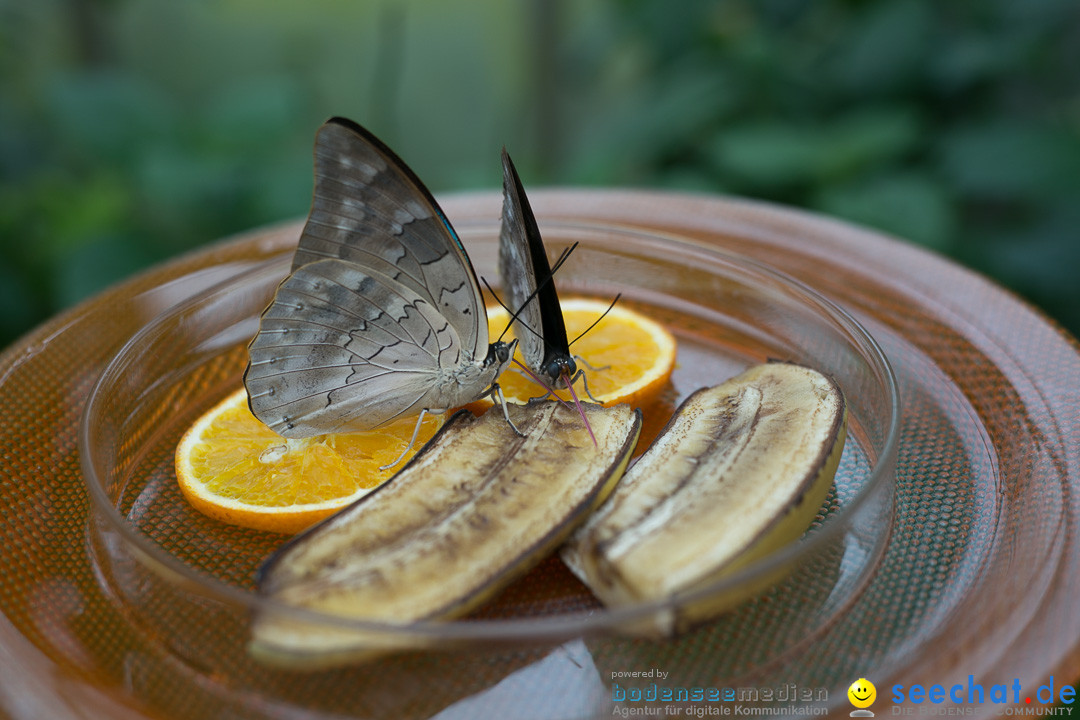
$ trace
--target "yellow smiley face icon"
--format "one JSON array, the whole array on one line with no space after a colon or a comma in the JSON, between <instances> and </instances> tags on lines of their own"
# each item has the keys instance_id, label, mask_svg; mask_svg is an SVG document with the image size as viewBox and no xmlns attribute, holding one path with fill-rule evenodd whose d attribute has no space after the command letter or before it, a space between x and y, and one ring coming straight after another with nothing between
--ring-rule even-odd
<instances>
[{"instance_id":1,"label":"yellow smiley face icon","mask_svg":"<svg viewBox=\"0 0 1080 720\"><path fill-rule=\"evenodd\" d=\"M867 708L873 704L876 698L876 688L872 683L864 678L860 678L850 686L847 693L849 700L854 707L862 709Z\"/></svg>"}]
</instances>

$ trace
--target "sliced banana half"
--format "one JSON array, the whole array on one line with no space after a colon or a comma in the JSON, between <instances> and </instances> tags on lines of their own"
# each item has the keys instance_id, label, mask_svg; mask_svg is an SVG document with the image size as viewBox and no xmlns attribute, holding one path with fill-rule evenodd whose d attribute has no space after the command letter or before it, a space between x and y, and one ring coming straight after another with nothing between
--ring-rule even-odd
<instances>
[{"instance_id":1,"label":"sliced banana half","mask_svg":"<svg viewBox=\"0 0 1080 720\"><path fill-rule=\"evenodd\" d=\"M665 599L701 588L803 535L821 508L838 467L846 435L846 409L843 394L834 381L815 370L795 364L777 362L756 366L718 386L701 390L688 397L653 444L626 473L615 492L561 550L562 559L605 604L614 607ZM638 632L669 635L725 609L730 603L711 602L666 613Z\"/></svg>"},{"instance_id":2,"label":"sliced banana half","mask_svg":"<svg viewBox=\"0 0 1080 720\"><path fill-rule=\"evenodd\" d=\"M465 411L453 417L401 472L371 494L287 543L262 566L258 579L259 591L282 604L335 617L398 626L395 632L362 631L351 625L298 618L296 613L265 611L254 618L249 649L255 657L279 665L319 668L365 659L387 651L424 644L423 636L409 637L409 622L457 617L473 609L552 552L606 498L623 474L640 432L640 412L625 405L608 408L590 404L582 405L596 440L595 445L577 410L552 401L507 407L523 437L514 434L497 406L477 419Z\"/></svg>"}]
</instances>

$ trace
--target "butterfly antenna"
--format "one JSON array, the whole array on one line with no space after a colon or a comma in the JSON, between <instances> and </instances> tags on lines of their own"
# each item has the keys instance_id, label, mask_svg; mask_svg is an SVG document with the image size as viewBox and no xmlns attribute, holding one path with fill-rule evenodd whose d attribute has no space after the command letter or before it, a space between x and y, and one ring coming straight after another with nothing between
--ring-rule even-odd
<instances>
[{"instance_id":1,"label":"butterfly antenna","mask_svg":"<svg viewBox=\"0 0 1080 720\"><path fill-rule=\"evenodd\" d=\"M487 280L481 276L481 281L500 307L506 311L510 317L508 322L498 337L496 341L502 341L502 339L512 326L513 322L517 319L518 314L511 310L502 300Z\"/></svg>"},{"instance_id":2,"label":"butterfly antenna","mask_svg":"<svg viewBox=\"0 0 1080 720\"><path fill-rule=\"evenodd\" d=\"M523 307L533 300L537 295L548 283L552 282L553 277L567 260L572 253L578 246L580 242L575 242L568 247L563 249L547 276L533 291L523 303Z\"/></svg>"},{"instance_id":3,"label":"butterfly antenna","mask_svg":"<svg viewBox=\"0 0 1080 720\"><path fill-rule=\"evenodd\" d=\"M516 311L511 310L498 296L485 278L480 278L499 304L511 316L506 327L499 336L500 340L519 317L524 309L551 280L560 267L564 264L570 255L578 246L580 242L575 242L570 246L563 249L547 277L530 294ZM524 323L521 323L535 335L543 339L539 332Z\"/></svg>"},{"instance_id":4,"label":"butterfly antenna","mask_svg":"<svg viewBox=\"0 0 1080 720\"><path fill-rule=\"evenodd\" d=\"M572 252L578 247L579 242L575 242L568 247L563 249L551 270L549 277L544 282L550 281L550 277L556 273L569 257Z\"/></svg>"},{"instance_id":5,"label":"butterfly antenna","mask_svg":"<svg viewBox=\"0 0 1080 720\"><path fill-rule=\"evenodd\" d=\"M533 291L525 300L517 312L511 312L505 305L503 306L512 316L507 328L507 330L529 304L547 284L551 282L555 274L578 246L580 242L575 242L568 247L563 249L547 276ZM545 339L538 331L524 323L522 323L527 329L546 343Z\"/></svg>"},{"instance_id":6,"label":"butterfly antenna","mask_svg":"<svg viewBox=\"0 0 1080 720\"><path fill-rule=\"evenodd\" d=\"M498 294L487 280L481 275L480 280L488 291L500 306L509 313L511 312L505 303L501 299Z\"/></svg>"},{"instance_id":7,"label":"butterfly antenna","mask_svg":"<svg viewBox=\"0 0 1080 720\"><path fill-rule=\"evenodd\" d=\"M618 293L604 312L587 328L571 341L568 345L572 345L580 339L602 321L620 299L622 293Z\"/></svg>"},{"instance_id":8,"label":"butterfly antenna","mask_svg":"<svg viewBox=\"0 0 1080 720\"><path fill-rule=\"evenodd\" d=\"M532 299L533 295L530 296L518 311L511 310L499 297L485 278L480 278L499 305L507 312L510 317L504 329L500 334L496 341L500 341L510 329L515 321L518 320L520 314L528 303ZM540 333L525 323L523 321L522 325L536 336L540 338Z\"/></svg>"}]
</instances>

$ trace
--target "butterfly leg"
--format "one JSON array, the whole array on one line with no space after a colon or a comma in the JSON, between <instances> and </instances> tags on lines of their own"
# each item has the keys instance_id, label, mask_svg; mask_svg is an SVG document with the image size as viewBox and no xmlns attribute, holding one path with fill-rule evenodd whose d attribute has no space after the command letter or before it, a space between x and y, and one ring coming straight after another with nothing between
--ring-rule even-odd
<instances>
[{"instance_id":1,"label":"butterfly leg","mask_svg":"<svg viewBox=\"0 0 1080 720\"><path fill-rule=\"evenodd\" d=\"M520 431L510 418L507 407L507 404L501 388L498 383L494 383L487 394L489 396L494 395L502 408L505 420L519 437L525 437L525 434Z\"/></svg>"},{"instance_id":2,"label":"butterfly leg","mask_svg":"<svg viewBox=\"0 0 1080 720\"><path fill-rule=\"evenodd\" d=\"M380 467L379 470L386 470L396 465L401 462L414 445L417 439L421 425L426 414L442 414L446 409L430 410L425 408L421 410L420 414L417 421L408 446L404 449L399 457L392 462Z\"/></svg>"},{"instance_id":3,"label":"butterfly leg","mask_svg":"<svg viewBox=\"0 0 1080 720\"><path fill-rule=\"evenodd\" d=\"M587 377L582 369L579 369L578 373L569 381L571 385L580 378L583 384L585 392L589 399L596 403L600 402L592 395L587 382ZM590 369L594 369L590 365Z\"/></svg>"},{"instance_id":4,"label":"butterfly leg","mask_svg":"<svg viewBox=\"0 0 1080 720\"><path fill-rule=\"evenodd\" d=\"M574 355L574 360L582 364L591 371L595 372L610 369L611 365L609 364L604 366L596 367L591 364L580 355Z\"/></svg>"},{"instance_id":5,"label":"butterfly leg","mask_svg":"<svg viewBox=\"0 0 1080 720\"><path fill-rule=\"evenodd\" d=\"M528 399L544 400L553 395L555 389L548 389L543 395L539 396L532 396ZM556 399L560 399L557 397L556 395Z\"/></svg>"}]
</instances>

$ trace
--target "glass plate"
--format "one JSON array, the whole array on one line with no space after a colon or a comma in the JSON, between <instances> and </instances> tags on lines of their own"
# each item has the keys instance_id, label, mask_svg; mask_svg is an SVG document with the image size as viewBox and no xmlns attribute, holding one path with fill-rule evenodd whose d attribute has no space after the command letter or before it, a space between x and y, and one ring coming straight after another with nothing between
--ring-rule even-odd
<instances>
[{"instance_id":1,"label":"glass plate","mask_svg":"<svg viewBox=\"0 0 1080 720\"><path fill-rule=\"evenodd\" d=\"M591 635L570 638L555 648L536 644L405 654L368 669L314 675L268 674L279 699L325 690L327 699L347 691L367 703L361 710L369 717L581 717L613 695L612 684L647 685L627 674L650 671L746 687L823 689L831 705L844 704L845 687L862 675L886 689L897 683L947 684L974 675L985 685L1016 680L1033 689L1054 672L1059 678L1077 678L1079 625L1075 557L1077 502L1068 485L1077 478L1078 355L1075 343L1029 308L983 279L925 253L852 227L768 206L709 198L617 192L538 192L533 203L541 219L645 226L760 260L799 278L854 314L885 349L897 372L903 403L895 520L876 536L889 540L863 591L851 594L827 623L799 638L786 635L783 619L800 608L765 598L757 603L756 618L765 620L686 641L658 667L649 644L616 636L597 649ZM100 372L130 338L160 312L272 259L295 240L295 225L218 245L139 276L53 320L7 350L0 362L0 394L9 443L0 463L0 487L4 505L0 596L0 702L14 717L318 717L324 706L274 701L235 684L196 652L204 617L195 605L186 621L193 635L179 638L141 620L104 567L91 561L88 502L75 448L79 414ZM456 198L444 206L457 225L497 217L498 197L486 194ZM745 672L710 676L708 669L726 665L733 654L745 660ZM761 636L764 628L781 629L777 636Z\"/></svg>"},{"instance_id":2,"label":"glass plate","mask_svg":"<svg viewBox=\"0 0 1080 720\"><path fill-rule=\"evenodd\" d=\"M753 627L758 638L668 678L682 687L720 685L766 665L789 645L817 633L858 596L887 539L891 513L899 411L895 380L880 348L849 316L805 287L754 262L656 233L594 225L547 223L544 238L553 257L575 244L574 258L559 270L560 293L612 298L662 321L678 338L677 368L660 400L643 408L642 451L685 397L700 387L718 384L747 367L771 359L803 363L834 377L848 398L849 436L832 489L805 538L708 587L668 602L607 610L552 556L474 614L454 622L411 623L406 627L317 618L324 631L341 638L362 634L368 646L423 651L452 649L454 672L486 682L488 665L511 666L507 653L547 654L558 644L585 637L593 657L609 656L667 667L691 644L721 644ZM259 318L291 263L290 252L155 317L111 361L88 400L80 435L80 454L93 505L92 562L133 623L147 628L164 648L229 684L271 700L281 688L280 681L245 653L249 619L261 612L307 625L314 619L255 593L256 568L283 542L281 536L236 528L202 517L179 496L172 459L179 438L197 417L238 388ZM277 699L339 716L377 717L373 692L357 693L358 678L335 694L309 677L307 685ZM739 608L706 627L669 641L625 643L633 629L681 621L702 605ZM498 248L497 225L458 227L480 276L494 277ZM425 677L432 709L449 703L461 688L442 696L428 674L418 672L419 656L381 660L380 683L395 671L406 684ZM749 592L765 589L785 574L789 577L757 602L740 603Z\"/></svg>"}]
</instances>

